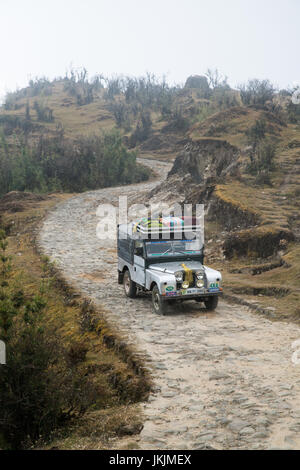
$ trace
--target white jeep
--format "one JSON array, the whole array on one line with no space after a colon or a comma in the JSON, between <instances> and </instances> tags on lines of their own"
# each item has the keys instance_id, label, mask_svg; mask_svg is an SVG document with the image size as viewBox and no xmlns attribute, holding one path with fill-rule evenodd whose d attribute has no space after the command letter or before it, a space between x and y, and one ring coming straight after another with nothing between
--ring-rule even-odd
<instances>
[{"instance_id":1,"label":"white jeep","mask_svg":"<svg viewBox=\"0 0 300 470\"><path fill-rule=\"evenodd\" d=\"M190 233L183 224L179 229L174 227L168 230L159 226L146 231L137 223L118 225L118 282L123 285L126 296L133 298L137 295L138 291L151 291L154 313L165 315L167 303L192 299L198 302L203 302L208 310L214 310L217 306L219 296L222 292L221 282L222 278L221 273L203 265L203 245L201 237L197 236L197 227L190 226L189 230L195 228L192 239Z\"/></svg>"}]
</instances>

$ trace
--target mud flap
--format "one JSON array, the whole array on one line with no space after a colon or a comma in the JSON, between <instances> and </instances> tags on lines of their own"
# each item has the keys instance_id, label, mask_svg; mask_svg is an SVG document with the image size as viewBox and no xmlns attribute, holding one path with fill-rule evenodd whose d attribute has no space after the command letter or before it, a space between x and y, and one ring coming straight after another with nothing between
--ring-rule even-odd
<instances>
[{"instance_id":1,"label":"mud flap","mask_svg":"<svg viewBox=\"0 0 300 470\"><path fill-rule=\"evenodd\" d=\"M123 284L123 281L124 273L120 271L118 271L118 284Z\"/></svg>"}]
</instances>

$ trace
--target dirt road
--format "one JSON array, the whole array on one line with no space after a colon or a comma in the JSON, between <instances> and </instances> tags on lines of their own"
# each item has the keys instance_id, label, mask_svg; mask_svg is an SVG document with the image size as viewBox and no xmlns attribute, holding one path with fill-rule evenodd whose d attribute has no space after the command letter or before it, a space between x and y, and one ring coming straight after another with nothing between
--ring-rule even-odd
<instances>
[{"instance_id":1,"label":"dirt road","mask_svg":"<svg viewBox=\"0 0 300 470\"><path fill-rule=\"evenodd\" d=\"M280 448L300 449L300 366L292 362L292 342L300 338L300 328L292 324L270 321L249 311L242 307L221 302L216 312L209 314L195 302L191 301L178 306L165 317L155 316L152 312L150 298L144 296L133 300L125 298L122 287L117 285L116 242L103 242L96 237L97 216L96 209L103 202L117 204L119 195L126 195L132 199L143 195L158 184L158 180L137 185L104 189L81 194L61 204L49 214L41 230L39 242L42 248L57 264L68 281L87 296L107 309L109 321L145 354L153 371L156 390L143 406L145 418L144 428L137 441L140 448L179 449L199 449L206 448L229 449L257 449ZM167 163L147 161L163 179L169 167Z\"/></svg>"}]
</instances>

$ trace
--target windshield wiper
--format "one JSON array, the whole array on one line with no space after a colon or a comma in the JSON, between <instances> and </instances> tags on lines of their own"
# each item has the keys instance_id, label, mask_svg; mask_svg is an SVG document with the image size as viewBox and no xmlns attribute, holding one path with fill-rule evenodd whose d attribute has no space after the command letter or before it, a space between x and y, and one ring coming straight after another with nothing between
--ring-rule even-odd
<instances>
[{"instance_id":1,"label":"windshield wiper","mask_svg":"<svg viewBox=\"0 0 300 470\"><path fill-rule=\"evenodd\" d=\"M169 252L172 248L171 246L169 249L168 249L163 253L160 255L162 256Z\"/></svg>"}]
</instances>

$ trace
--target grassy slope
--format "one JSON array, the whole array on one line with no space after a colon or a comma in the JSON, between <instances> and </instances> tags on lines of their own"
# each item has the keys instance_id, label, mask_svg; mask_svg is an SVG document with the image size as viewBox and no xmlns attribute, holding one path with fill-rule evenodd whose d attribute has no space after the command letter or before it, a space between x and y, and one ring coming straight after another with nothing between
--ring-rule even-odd
<instances>
[{"instance_id":1,"label":"grassy slope","mask_svg":"<svg viewBox=\"0 0 300 470\"><path fill-rule=\"evenodd\" d=\"M264 117L267 122L269 136L278 140L278 148L276 160L276 168L271 177L273 186L254 186L253 177L243 171L239 179L232 178L216 186L215 195L235 207L254 212L259 216L260 222L256 228L240 232L240 237L245 236L252 238L270 232L275 232L281 230L292 230L298 237L300 233L299 211L300 203L300 126L292 124L281 126L270 114L260 110L252 109L235 108L228 111L215 114L199 125L194 126L190 132L190 137L196 141L208 134L213 138L225 140L242 150L247 145L244 132L248 128L253 125L256 119ZM226 291L237 294L264 307L274 307L277 316L300 320L300 290L299 286L300 274L300 243L296 241L291 243L274 258L267 260L260 259L253 253L249 252L247 258L242 258L237 255L230 261L226 260L218 261L219 267L224 273ZM252 275L251 271L257 266L276 263L281 256L285 264L257 275ZM223 228L208 225L207 236L218 238L217 232ZM242 151L239 158L242 164L249 158ZM286 289L287 293L281 292L282 288ZM272 293L274 287L279 289Z\"/></svg>"},{"instance_id":2,"label":"grassy slope","mask_svg":"<svg viewBox=\"0 0 300 470\"><path fill-rule=\"evenodd\" d=\"M133 433L139 429L141 420L137 402L148 395L149 384L148 379L135 373L130 366L128 358L135 357L134 351L128 350L121 355L114 348L107 346L105 339L113 338L117 345L118 336L106 323L100 309L91 313L96 323L96 328L92 331L82 331L80 325L83 309L83 299L75 293L69 290L44 258L37 253L34 241L36 231L46 212L59 202L71 196L62 194L49 196L38 202L33 195L32 200L26 200L16 203L22 206L22 212L12 212L1 206L2 226L10 227L9 246L9 251L13 256L13 274L15 282L23 288L27 296L37 293L42 282L49 286L43 295L47 301L47 317L49 321L59 328L66 348L77 342L83 343L87 346L88 352L82 366L88 368L89 374L99 390L98 400L82 419L73 423L67 428L55 434L50 443L46 445L50 447L54 446L63 449L97 449L110 448L109 438L116 438L120 435L126 435L126 429ZM40 445L45 449L45 444ZM130 439L126 444L130 445Z\"/></svg>"},{"instance_id":3,"label":"grassy slope","mask_svg":"<svg viewBox=\"0 0 300 470\"><path fill-rule=\"evenodd\" d=\"M75 138L76 136L98 134L115 128L116 124L112 113L110 110L109 102L103 98L103 90L99 92L92 103L80 106L76 102L76 98L71 96L68 92L64 90L64 82L58 81L53 83L51 87L52 93L47 96L40 95L31 97L19 98L16 101L18 109L8 111L0 107L0 114L15 116L25 119L27 102L29 103L31 120L33 124L37 124L40 128L32 132L31 137L36 138L42 133L53 133L58 125L62 125L65 131L65 135L71 138ZM156 158L170 160L176 158L176 152L173 147L174 141L184 135L172 132L162 132L163 127L167 125L167 121L162 120L159 112L151 110L152 130L152 136L158 136L162 138L165 143L160 148L151 150L139 151L139 156L146 158ZM193 107L197 107L204 100L197 98L196 93L191 90L178 96L176 104L182 107L186 116L190 116L191 112L191 102ZM53 110L54 121L50 123L38 121L36 112L33 107L35 101ZM121 133L128 137L134 130L137 124L137 119L131 123L131 129L126 132L120 128ZM118 96L115 100L120 101L124 100L124 97ZM168 149L168 142L170 145Z\"/></svg>"},{"instance_id":4,"label":"grassy slope","mask_svg":"<svg viewBox=\"0 0 300 470\"><path fill-rule=\"evenodd\" d=\"M18 109L7 111L1 110L1 113L18 116L24 119L26 103L28 102L30 107L30 114L32 122L40 124L46 131L54 131L59 122L64 126L66 136L70 137L74 137L78 135L90 134L112 129L115 125L113 117L107 108L106 102L100 99L85 106L77 106L76 99L65 92L63 82L55 82L52 87L52 94L48 96L38 96L18 99ZM50 123L39 122L36 117L36 113L33 107L35 100L52 109L53 109L54 122Z\"/></svg>"}]
</instances>

